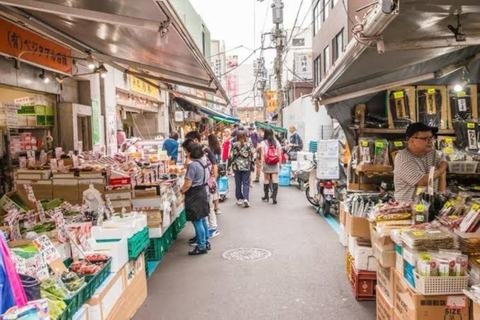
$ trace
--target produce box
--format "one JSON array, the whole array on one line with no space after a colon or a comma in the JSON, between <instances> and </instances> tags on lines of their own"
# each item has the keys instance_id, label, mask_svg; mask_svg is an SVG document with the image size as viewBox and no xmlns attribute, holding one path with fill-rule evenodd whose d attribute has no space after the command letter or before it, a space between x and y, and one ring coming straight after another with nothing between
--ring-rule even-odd
<instances>
[{"instance_id":1,"label":"produce box","mask_svg":"<svg viewBox=\"0 0 480 320\"><path fill-rule=\"evenodd\" d=\"M80 204L81 200L79 197L78 188L78 181L77 184L67 185L55 185L54 183L53 190L53 198L62 198L63 200L75 205L76 204Z\"/></svg>"},{"instance_id":2,"label":"produce box","mask_svg":"<svg viewBox=\"0 0 480 320\"><path fill-rule=\"evenodd\" d=\"M53 199L53 188L52 181L53 180L49 179L29 180L31 179L21 180L20 179L16 181L18 190L19 189L24 189L24 185L31 185L33 191L35 196L38 200L44 199L48 199L49 200Z\"/></svg>"},{"instance_id":3,"label":"produce box","mask_svg":"<svg viewBox=\"0 0 480 320\"><path fill-rule=\"evenodd\" d=\"M383 297L389 304L393 306L394 300L394 268L388 268L382 267L379 263L377 266L377 292L380 290L382 293Z\"/></svg>"},{"instance_id":4,"label":"produce box","mask_svg":"<svg viewBox=\"0 0 480 320\"><path fill-rule=\"evenodd\" d=\"M464 295L444 295L426 296L416 293L405 281L399 273L395 270L394 275L394 308L397 320L427 320L450 319L459 319L466 320L470 319L469 314L470 299Z\"/></svg>"},{"instance_id":5,"label":"produce box","mask_svg":"<svg viewBox=\"0 0 480 320\"><path fill-rule=\"evenodd\" d=\"M18 189L18 190L7 193L0 198L0 207L6 212L12 208L16 208L20 212L25 212L29 210L33 210L36 209L36 204L28 200L28 198L24 189Z\"/></svg>"},{"instance_id":6,"label":"produce box","mask_svg":"<svg viewBox=\"0 0 480 320\"><path fill-rule=\"evenodd\" d=\"M19 180L47 180L51 178L51 174L52 174L51 170L34 170L24 169L20 169L16 171L16 179Z\"/></svg>"},{"instance_id":7,"label":"produce box","mask_svg":"<svg viewBox=\"0 0 480 320\"><path fill-rule=\"evenodd\" d=\"M101 242L93 241L90 243L93 251L88 253L104 253L110 256L112 260L110 268L111 272L117 272L121 270L125 265L128 261L128 250L127 239L124 238L119 241L113 242Z\"/></svg>"},{"instance_id":8,"label":"produce box","mask_svg":"<svg viewBox=\"0 0 480 320\"><path fill-rule=\"evenodd\" d=\"M118 190L107 190L105 191L105 195L108 195L111 201L120 200L130 200L131 198L131 191L129 190L125 190L122 189Z\"/></svg>"},{"instance_id":9,"label":"produce box","mask_svg":"<svg viewBox=\"0 0 480 320\"><path fill-rule=\"evenodd\" d=\"M388 268L393 267L395 267L396 260L396 254L395 250L385 250L383 246L381 246L378 242L374 243L372 242L373 253L375 257L381 266Z\"/></svg>"},{"instance_id":10,"label":"produce box","mask_svg":"<svg viewBox=\"0 0 480 320\"><path fill-rule=\"evenodd\" d=\"M377 284L376 295L376 320L393 320L394 315L394 311L393 304L387 300L379 286Z\"/></svg>"},{"instance_id":11,"label":"produce box","mask_svg":"<svg viewBox=\"0 0 480 320\"><path fill-rule=\"evenodd\" d=\"M163 212L160 210L144 210L143 213L144 211L147 215L147 224L149 228L157 228L161 226L162 226L163 218Z\"/></svg>"},{"instance_id":12,"label":"produce box","mask_svg":"<svg viewBox=\"0 0 480 320\"><path fill-rule=\"evenodd\" d=\"M352 216L349 212L346 215L346 226L348 234L352 237L359 237L363 238L370 239L370 226L369 222L367 218L360 217L356 217Z\"/></svg>"}]
</instances>

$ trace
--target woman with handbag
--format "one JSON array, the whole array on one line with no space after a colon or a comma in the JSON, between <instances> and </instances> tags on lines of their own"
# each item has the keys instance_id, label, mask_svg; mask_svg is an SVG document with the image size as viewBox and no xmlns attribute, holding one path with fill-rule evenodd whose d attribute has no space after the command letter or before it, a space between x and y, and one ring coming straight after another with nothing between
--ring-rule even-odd
<instances>
[{"instance_id":1,"label":"woman with handbag","mask_svg":"<svg viewBox=\"0 0 480 320\"><path fill-rule=\"evenodd\" d=\"M250 206L249 201L250 178L253 159L253 147L251 143L247 141L246 135L244 131L239 131L236 137L236 141L232 146L228 163L232 168L234 172L236 192L237 205L242 205L246 208Z\"/></svg>"}]
</instances>

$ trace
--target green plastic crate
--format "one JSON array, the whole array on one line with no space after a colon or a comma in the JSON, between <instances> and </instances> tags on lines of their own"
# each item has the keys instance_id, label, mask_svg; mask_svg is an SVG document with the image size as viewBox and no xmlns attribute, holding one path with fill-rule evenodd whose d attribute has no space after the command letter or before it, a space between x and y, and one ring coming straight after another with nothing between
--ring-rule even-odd
<instances>
[{"instance_id":1,"label":"green plastic crate","mask_svg":"<svg viewBox=\"0 0 480 320\"><path fill-rule=\"evenodd\" d=\"M162 237L164 240L165 247L165 251L168 251L172 245L173 243L173 237L172 226L170 226L164 233Z\"/></svg>"},{"instance_id":2,"label":"green plastic crate","mask_svg":"<svg viewBox=\"0 0 480 320\"><path fill-rule=\"evenodd\" d=\"M165 242L163 237L159 238L154 238L150 239L150 245L146 251L146 261L158 261L162 259L165 253Z\"/></svg>"},{"instance_id":3,"label":"green plastic crate","mask_svg":"<svg viewBox=\"0 0 480 320\"><path fill-rule=\"evenodd\" d=\"M82 288L77 291L73 297L69 299L65 299L64 301L67 306L66 310L67 310L68 317L66 318L71 319L76 312L81 308L90 297L88 294L89 294L89 290L90 282L89 284L86 278L85 284Z\"/></svg>"},{"instance_id":4,"label":"green plastic crate","mask_svg":"<svg viewBox=\"0 0 480 320\"><path fill-rule=\"evenodd\" d=\"M74 313L72 309L73 305L72 303L68 304L67 305L63 312L58 316L56 320L71 320L73 317Z\"/></svg>"},{"instance_id":5,"label":"green plastic crate","mask_svg":"<svg viewBox=\"0 0 480 320\"><path fill-rule=\"evenodd\" d=\"M147 228L146 226L143 230L138 232L134 235L128 239L128 250L129 258L130 260L138 258L138 257L145 249L149 244L150 242L148 226Z\"/></svg>"},{"instance_id":6,"label":"green plastic crate","mask_svg":"<svg viewBox=\"0 0 480 320\"><path fill-rule=\"evenodd\" d=\"M85 276L86 280L90 285L88 293L88 298L86 299L89 299L102 284L107 279L111 272L111 258L109 258L109 260L105 263L103 268L97 274L93 275L87 275Z\"/></svg>"}]
</instances>

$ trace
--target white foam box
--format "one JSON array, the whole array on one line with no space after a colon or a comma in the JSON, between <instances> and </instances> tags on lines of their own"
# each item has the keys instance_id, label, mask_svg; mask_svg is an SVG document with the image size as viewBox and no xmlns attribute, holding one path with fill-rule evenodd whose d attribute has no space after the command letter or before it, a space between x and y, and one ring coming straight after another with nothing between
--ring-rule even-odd
<instances>
[{"instance_id":1,"label":"white foam box","mask_svg":"<svg viewBox=\"0 0 480 320\"><path fill-rule=\"evenodd\" d=\"M112 259L111 266L111 271L116 272L120 271L128 262L128 242L126 238L124 238L119 241L109 242L101 242L91 241L90 244L92 248L92 253L100 253L109 255Z\"/></svg>"},{"instance_id":2,"label":"white foam box","mask_svg":"<svg viewBox=\"0 0 480 320\"><path fill-rule=\"evenodd\" d=\"M128 190L109 190L104 192L106 196L107 194L112 202L118 200L130 200L131 198L131 192Z\"/></svg>"},{"instance_id":3,"label":"white foam box","mask_svg":"<svg viewBox=\"0 0 480 320\"><path fill-rule=\"evenodd\" d=\"M129 238L135 234L134 229L134 225L130 226L109 227L99 226L93 226L91 230L91 234L94 239L99 240L119 240L123 238Z\"/></svg>"},{"instance_id":4,"label":"white foam box","mask_svg":"<svg viewBox=\"0 0 480 320\"><path fill-rule=\"evenodd\" d=\"M361 246L357 246L354 255L353 254L355 267L357 270L370 271L376 271L377 267L377 262L373 254L373 249L370 247Z\"/></svg>"},{"instance_id":5,"label":"white foam box","mask_svg":"<svg viewBox=\"0 0 480 320\"><path fill-rule=\"evenodd\" d=\"M340 225L340 243L345 247L347 247L349 242L349 236L347 231L346 230L344 225Z\"/></svg>"},{"instance_id":6,"label":"white foam box","mask_svg":"<svg viewBox=\"0 0 480 320\"><path fill-rule=\"evenodd\" d=\"M162 237L164 232L166 229L167 228L162 228L162 226L158 226L160 227L150 228L149 229L149 237L152 238L158 238Z\"/></svg>"},{"instance_id":7,"label":"white foam box","mask_svg":"<svg viewBox=\"0 0 480 320\"><path fill-rule=\"evenodd\" d=\"M357 238L355 237L349 236L348 241L348 250L351 255L354 256L356 250L357 244Z\"/></svg>"},{"instance_id":8,"label":"white foam box","mask_svg":"<svg viewBox=\"0 0 480 320\"><path fill-rule=\"evenodd\" d=\"M114 208L123 208L123 207L127 208L131 207L131 200L127 199L125 200L115 200L111 201L111 203Z\"/></svg>"},{"instance_id":9,"label":"white foam box","mask_svg":"<svg viewBox=\"0 0 480 320\"><path fill-rule=\"evenodd\" d=\"M119 271L119 272L110 274L110 275L101 286L87 302L89 313L88 320L102 320L107 319L110 313L117 305L122 303L121 298L126 288L126 266Z\"/></svg>"},{"instance_id":10,"label":"white foam box","mask_svg":"<svg viewBox=\"0 0 480 320\"><path fill-rule=\"evenodd\" d=\"M158 209L161 209L163 205L162 204L162 198L160 197L151 197L147 198L140 198L132 199L131 202L133 207L146 207Z\"/></svg>"}]
</instances>

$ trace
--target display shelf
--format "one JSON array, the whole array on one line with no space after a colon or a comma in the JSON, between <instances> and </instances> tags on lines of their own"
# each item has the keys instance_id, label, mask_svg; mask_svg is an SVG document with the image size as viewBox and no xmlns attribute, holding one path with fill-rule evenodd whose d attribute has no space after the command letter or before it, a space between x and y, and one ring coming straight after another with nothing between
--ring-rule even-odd
<instances>
[{"instance_id":1,"label":"display shelf","mask_svg":"<svg viewBox=\"0 0 480 320\"><path fill-rule=\"evenodd\" d=\"M372 134L405 134L405 129L399 129L379 128L363 128L363 133ZM447 135L454 134L454 129L440 129L438 133L439 134L443 135ZM360 128L356 126L352 127L349 128L355 130L360 130Z\"/></svg>"}]
</instances>

